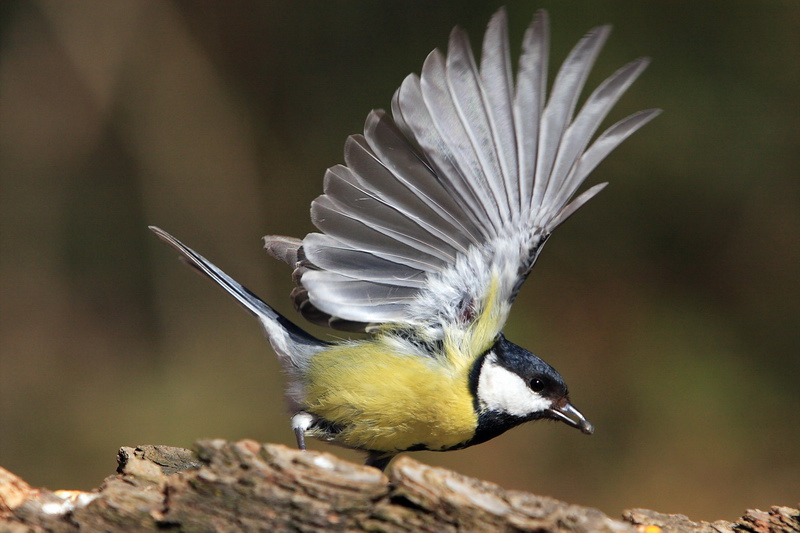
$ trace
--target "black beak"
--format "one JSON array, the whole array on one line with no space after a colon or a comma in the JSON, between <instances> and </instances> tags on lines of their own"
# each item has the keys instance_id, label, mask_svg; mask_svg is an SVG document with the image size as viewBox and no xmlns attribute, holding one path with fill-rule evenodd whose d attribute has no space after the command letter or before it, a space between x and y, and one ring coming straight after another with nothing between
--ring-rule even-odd
<instances>
[{"instance_id":1,"label":"black beak","mask_svg":"<svg viewBox=\"0 0 800 533\"><path fill-rule=\"evenodd\" d=\"M553 418L563 422L570 426L580 429L583 433L588 435L594 433L594 427L573 405L566 401L563 406L552 407L546 411Z\"/></svg>"}]
</instances>

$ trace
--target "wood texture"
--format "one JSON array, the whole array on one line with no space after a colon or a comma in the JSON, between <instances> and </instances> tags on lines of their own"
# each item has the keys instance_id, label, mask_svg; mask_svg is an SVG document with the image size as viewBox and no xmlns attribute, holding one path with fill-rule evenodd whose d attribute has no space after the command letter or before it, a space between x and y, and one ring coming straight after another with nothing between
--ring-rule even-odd
<instances>
[{"instance_id":1,"label":"wood texture","mask_svg":"<svg viewBox=\"0 0 800 533\"><path fill-rule=\"evenodd\" d=\"M278 445L244 441L207 440L196 443L194 451L166 446L125 447L119 450L117 474L106 479L100 488L92 492L36 490L12 474L0 468L0 532L153 531L221 532L236 531L324 531L449 532L453 531L624 532L800 532L800 510L779 506L766 511L749 511L736 522L697 523L679 515L666 515L647 510L628 510L621 519L611 518L598 511L519 491L507 491L494 484L467 477L445 469L430 467L403 455L394 462L386 475L375 469L348 462L327 453L303 452Z\"/></svg>"}]
</instances>

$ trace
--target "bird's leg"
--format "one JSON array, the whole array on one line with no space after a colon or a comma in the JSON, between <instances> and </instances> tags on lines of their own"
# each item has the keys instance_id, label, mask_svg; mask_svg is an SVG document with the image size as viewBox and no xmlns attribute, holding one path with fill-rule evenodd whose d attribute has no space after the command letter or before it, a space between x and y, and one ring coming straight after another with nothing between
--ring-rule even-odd
<instances>
[{"instance_id":1,"label":"bird's leg","mask_svg":"<svg viewBox=\"0 0 800 533\"><path fill-rule=\"evenodd\" d=\"M395 453L369 451L367 457L365 464L372 467L377 468L382 471L384 471L390 462L396 455Z\"/></svg>"},{"instance_id":2,"label":"bird's leg","mask_svg":"<svg viewBox=\"0 0 800 533\"><path fill-rule=\"evenodd\" d=\"M291 425L294 431L296 437L297 445L300 450L306 450L305 440L304 438L305 432L313 425L317 418L307 412L301 411L292 417Z\"/></svg>"},{"instance_id":3,"label":"bird's leg","mask_svg":"<svg viewBox=\"0 0 800 533\"><path fill-rule=\"evenodd\" d=\"M306 449L305 441L304 436L304 430L300 428L294 428L294 430L296 438L298 448L305 451Z\"/></svg>"}]
</instances>

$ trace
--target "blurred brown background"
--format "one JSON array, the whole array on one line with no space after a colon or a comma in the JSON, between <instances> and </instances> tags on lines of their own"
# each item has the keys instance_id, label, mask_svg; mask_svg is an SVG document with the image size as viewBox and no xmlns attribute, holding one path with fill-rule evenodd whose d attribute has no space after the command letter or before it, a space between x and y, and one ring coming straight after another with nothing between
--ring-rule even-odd
<instances>
[{"instance_id":1,"label":"blurred brown background","mask_svg":"<svg viewBox=\"0 0 800 533\"><path fill-rule=\"evenodd\" d=\"M192 274L145 227L154 223L177 235L291 317L289 269L264 255L259 238L267 232L301 236L312 229L307 213L327 167L340 162L344 137L360 130L369 109L388 106L394 90L434 47L445 47L450 27L461 23L476 41L499 2L126 2L41 0L0 2L0 464L39 486L91 489L113 471L116 448L145 443L187 446L202 436L292 443L277 364L255 322L214 286ZM536 7L548 7L553 24L553 68L590 26L611 22L616 28L588 84L593 86L628 60L650 54L655 62L614 111L612 121L645 107L662 107L667 112L638 133L599 167L590 182L610 181L612 185L556 233L521 296L506 331L509 338L543 356L566 376L574 401L598 427L591 439L563 425L530 424L476 448L447 454L419 453L414 457L502 484L596 507L613 514L638 505L701 519L734 518L746 508L795 503L800 499L800 239L800 104L800 2L508 2L514 53ZM352 458L355 454L314 444Z\"/></svg>"}]
</instances>

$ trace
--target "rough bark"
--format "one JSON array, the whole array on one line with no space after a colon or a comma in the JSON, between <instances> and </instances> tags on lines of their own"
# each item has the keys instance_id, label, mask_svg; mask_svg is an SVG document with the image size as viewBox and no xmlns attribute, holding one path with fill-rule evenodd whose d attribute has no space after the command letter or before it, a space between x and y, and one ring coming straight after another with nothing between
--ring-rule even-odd
<instances>
[{"instance_id":1,"label":"rough bark","mask_svg":"<svg viewBox=\"0 0 800 533\"><path fill-rule=\"evenodd\" d=\"M512 531L561 532L600 531L620 533L632 532L800 532L800 510L788 507L774 507L768 511L749 511L736 522L697 523L679 515L666 515L647 510L627 510L621 520L611 518L598 511L519 491L506 491L496 485L423 464L408 457L400 457L391 465L387 476L373 468L353 464L326 453L296 451L280 445L261 444L248 440L237 442L207 440L197 442L194 451L166 446L145 446L119 449L117 474L106 479L100 488L92 492L35 490L14 475L0 468L0 532L149 531L385 531L389 532Z\"/></svg>"}]
</instances>

